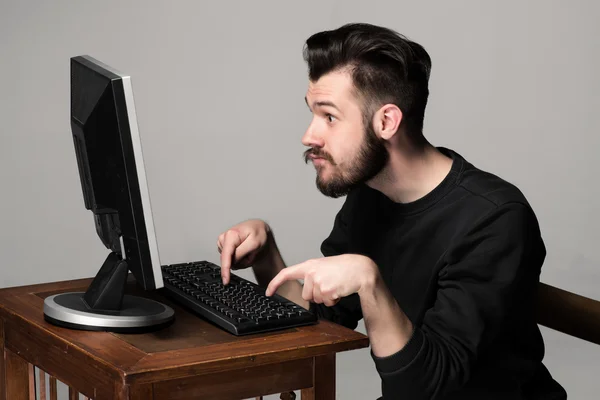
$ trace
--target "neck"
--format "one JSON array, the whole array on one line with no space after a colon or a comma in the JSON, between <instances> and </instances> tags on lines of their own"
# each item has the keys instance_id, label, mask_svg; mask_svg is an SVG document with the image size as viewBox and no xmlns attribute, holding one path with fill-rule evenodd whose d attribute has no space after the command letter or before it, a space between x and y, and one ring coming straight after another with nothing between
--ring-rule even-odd
<instances>
[{"instance_id":1,"label":"neck","mask_svg":"<svg viewBox=\"0 0 600 400\"><path fill-rule=\"evenodd\" d=\"M452 165L452 159L443 154L427 141L421 144L414 144L405 139L401 144L395 145L390 150L390 158L387 166L375 177L367 183L371 187L381 192L393 201L399 203L409 203L417 200L425 196L438 186L448 174Z\"/></svg>"}]
</instances>

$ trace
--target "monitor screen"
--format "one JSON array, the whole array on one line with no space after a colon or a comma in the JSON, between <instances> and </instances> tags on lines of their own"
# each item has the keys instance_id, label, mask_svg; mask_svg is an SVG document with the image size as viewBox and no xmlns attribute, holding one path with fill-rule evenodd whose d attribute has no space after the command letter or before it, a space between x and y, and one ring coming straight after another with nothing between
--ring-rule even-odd
<instances>
[{"instance_id":1,"label":"monitor screen","mask_svg":"<svg viewBox=\"0 0 600 400\"><path fill-rule=\"evenodd\" d=\"M92 211L97 233L104 245L127 261L128 268L145 290L158 289L163 287L161 267L154 226L140 138L130 77L123 74L89 56L71 57L71 128L82 187L85 208Z\"/></svg>"}]
</instances>

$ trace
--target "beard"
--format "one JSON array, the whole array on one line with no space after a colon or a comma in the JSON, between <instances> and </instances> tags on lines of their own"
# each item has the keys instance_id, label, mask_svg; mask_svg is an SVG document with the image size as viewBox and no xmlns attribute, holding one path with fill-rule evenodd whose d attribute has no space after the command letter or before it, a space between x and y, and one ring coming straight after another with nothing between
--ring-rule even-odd
<instances>
[{"instance_id":1,"label":"beard","mask_svg":"<svg viewBox=\"0 0 600 400\"><path fill-rule=\"evenodd\" d=\"M327 180L322 177L320 172L323 167L317 169L316 185L320 192L326 196L334 198L338 198L346 195L354 188L368 181L374 177L384 168L388 161L389 155L382 140L377 137L375 132L370 124L366 124L367 127L364 133L364 139L357 153L349 163L346 169L340 169L331 156L317 148L312 148L305 151L304 156L305 162L308 163L310 154L324 159L329 162L334 170L331 175Z\"/></svg>"}]
</instances>

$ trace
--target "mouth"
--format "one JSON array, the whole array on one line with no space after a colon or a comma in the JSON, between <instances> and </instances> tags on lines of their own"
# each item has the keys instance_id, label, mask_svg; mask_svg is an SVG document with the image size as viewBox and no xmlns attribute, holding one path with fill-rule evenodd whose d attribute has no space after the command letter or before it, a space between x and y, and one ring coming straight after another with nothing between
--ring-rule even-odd
<instances>
[{"instance_id":1,"label":"mouth","mask_svg":"<svg viewBox=\"0 0 600 400\"><path fill-rule=\"evenodd\" d=\"M307 164L309 160L312 161L315 166L325 164L323 163L328 162L334 165L335 165L331 159L326 154L320 155L319 152L312 150L313 151L309 150L304 153L304 159Z\"/></svg>"},{"instance_id":2,"label":"mouth","mask_svg":"<svg viewBox=\"0 0 600 400\"><path fill-rule=\"evenodd\" d=\"M316 166L324 164L327 160L324 158L311 154L307 157L314 163L312 164Z\"/></svg>"}]
</instances>

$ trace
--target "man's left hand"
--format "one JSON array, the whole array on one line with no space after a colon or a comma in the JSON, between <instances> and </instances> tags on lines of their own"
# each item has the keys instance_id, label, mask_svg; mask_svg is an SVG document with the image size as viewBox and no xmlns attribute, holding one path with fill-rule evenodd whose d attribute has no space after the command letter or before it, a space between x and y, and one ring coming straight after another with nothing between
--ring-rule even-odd
<instances>
[{"instance_id":1,"label":"man's left hand","mask_svg":"<svg viewBox=\"0 0 600 400\"><path fill-rule=\"evenodd\" d=\"M266 295L270 296L286 281L294 279L304 279L304 284L302 294L303 300L323 303L327 306L333 306L343 297L360 292L366 288L371 287L378 281L379 273L377 266L371 259L365 256L353 254L340 255L309 260L299 264L285 268L272 279L266 290Z\"/></svg>"}]
</instances>

